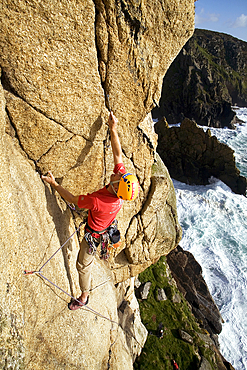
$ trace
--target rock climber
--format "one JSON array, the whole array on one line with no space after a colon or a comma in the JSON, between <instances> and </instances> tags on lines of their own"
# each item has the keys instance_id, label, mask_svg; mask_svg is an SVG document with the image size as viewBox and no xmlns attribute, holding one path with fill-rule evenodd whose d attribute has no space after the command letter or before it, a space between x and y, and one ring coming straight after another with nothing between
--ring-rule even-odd
<instances>
[{"instance_id":1,"label":"rock climber","mask_svg":"<svg viewBox=\"0 0 247 370\"><path fill-rule=\"evenodd\" d=\"M120 239L119 232L116 228L116 222L115 217L120 210L124 200L134 200L138 196L139 190L139 184L136 176L127 172L122 160L122 151L120 142L117 131L117 126L118 120L111 111L108 120L110 130L112 151L114 160L114 168L113 173L110 177L110 183L103 188L90 194L84 195L74 195L57 183L52 173L49 171L47 176L41 176L42 179L53 187L67 202L75 204L80 208L88 209L88 217L85 229L84 238L80 244L80 248L77 259L76 266L79 276L79 283L81 291L80 297L72 300L68 305L69 310L75 310L87 304L89 300L89 294L91 283L91 275L94 258L98 246L101 245L101 257L107 257L107 246L109 242L109 237L115 241L112 244Z\"/></svg>"}]
</instances>

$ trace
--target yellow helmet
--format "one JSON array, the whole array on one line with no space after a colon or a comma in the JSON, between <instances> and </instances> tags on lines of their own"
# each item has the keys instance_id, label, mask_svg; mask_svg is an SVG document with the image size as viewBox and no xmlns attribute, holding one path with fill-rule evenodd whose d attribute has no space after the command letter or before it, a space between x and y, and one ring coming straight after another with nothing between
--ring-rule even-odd
<instances>
[{"instance_id":1,"label":"yellow helmet","mask_svg":"<svg viewBox=\"0 0 247 370\"><path fill-rule=\"evenodd\" d=\"M120 198L124 200L135 200L137 197L139 193L140 188L138 180L136 176L130 173L126 173L124 174L123 174L119 182L119 188L118 186L117 196Z\"/></svg>"}]
</instances>

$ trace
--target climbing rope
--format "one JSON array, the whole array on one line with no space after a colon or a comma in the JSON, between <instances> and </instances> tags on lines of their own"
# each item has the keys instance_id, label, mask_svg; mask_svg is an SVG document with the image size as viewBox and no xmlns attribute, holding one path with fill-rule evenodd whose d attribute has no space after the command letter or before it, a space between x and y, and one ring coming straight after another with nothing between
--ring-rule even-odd
<instances>
[{"instance_id":1,"label":"climbing rope","mask_svg":"<svg viewBox=\"0 0 247 370\"><path fill-rule=\"evenodd\" d=\"M63 245L59 247L55 253L51 256L39 270L40 272L48 262L57 254L59 250L63 248L67 243L74 235L76 233L80 230L80 228L83 224L85 222L81 222L79 226L74 232L66 241Z\"/></svg>"},{"instance_id":2,"label":"climbing rope","mask_svg":"<svg viewBox=\"0 0 247 370\"><path fill-rule=\"evenodd\" d=\"M106 320L107 320L113 324L115 324L119 327L128 335L135 339L135 340L141 348L142 347L141 345L134 335L126 330L117 322L103 315L77 299L58 286L53 282L43 275L42 269L46 266L46 265L68 242L80 229L81 227L85 222L86 221L79 223L79 226L70 237L66 240L64 244L58 248L54 254L44 263L38 271L29 271L25 270L23 275L28 275L37 274L42 278L71 298L81 304L82 304L82 308L84 308L96 315ZM117 329L117 334L115 339L111 345L110 348L109 354L108 369L110 368L111 348L115 343L117 339L118 335L118 331ZM124 343L122 343L124 347L125 347ZM104 284L105 283L101 283L100 285Z\"/></svg>"},{"instance_id":3,"label":"climbing rope","mask_svg":"<svg viewBox=\"0 0 247 370\"><path fill-rule=\"evenodd\" d=\"M39 271L39 275L50 283L57 288L67 295L71 298L78 302L79 303L84 305L82 306L86 306L87 309L98 316L118 325L119 325L119 323L103 315L86 305L82 303L82 302L75 298L71 295L58 286L47 278L40 272Z\"/></svg>"},{"instance_id":4,"label":"climbing rope","mask_svg":"<svg viewBox=\"0 0 247 370\"><path fill-rule=\"evenodd\" d=\"M44 276L42 270L51 259L63 248L74 235L75 234L79 231L80 227L85 223L83 222L81 222L79 226L70 236L65 242L62 246L59 247L56 251L41 267L38 271L29 271L25 270L24 273L24 275L28 275L37 274L44 279L67 295L74 300L78 302L83 305L82 307L86 306L87 309L96 315L120 326L121 325L117 322L107 317L96 311L87 305L87 306L77 299L71 295Z\"/></svg>"},{"instance_id":5,"label":"climbing rope","mask_svg":"<svg viewBox=\"0 0 247 370\"><path fill-rule=\"evenodd\" d=\"M36 274L40 274L42 271L42 270L47 263L60 251L58 250L61 250L74 235L74 234L78 232L80 228L83 224L83 221L79 226L70 237L66 240L64 244L58 248L54 254L44 263L38 271L29 271L25 270L24 273L24 275Z\"/></svg>"}]
</instances>

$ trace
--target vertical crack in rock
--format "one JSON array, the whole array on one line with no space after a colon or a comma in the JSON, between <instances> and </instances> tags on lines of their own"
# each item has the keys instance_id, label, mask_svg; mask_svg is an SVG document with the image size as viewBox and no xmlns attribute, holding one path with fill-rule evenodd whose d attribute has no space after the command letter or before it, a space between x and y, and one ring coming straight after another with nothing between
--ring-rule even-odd
<instances>
[{"instance_id":1,"label":"vertical crack in rock","mask_svg":"<svg viewBox=\"0 0 247 370\"><path fill-rule=\"evenodd\" d=\"M129 26L130 30L130 33L136 43L138 43L138 40L140 36L140 31L144 28L142 25L142 15L141 4L138 6L133 7L132 12L128 9L128 5L124 0L120 0L118 3L120 6L121 11L124 15L126 22Z\"/></svg>"},{"instance_id":2,"label":"vertical crack in rock","mask_svg":"<svg viewBox=\"0 0 247 370\"><path fill-rule=\"evenodd\" d=\"M3 87L3 89L22 99L18 94L16 90L12 87L6 72L5 71L1 66L1 83Z\"/></svg>"},{"instance_id":3,"label":"vertical crack in rock","mask_svg":"<svg viewBox=\"0 0 247 370\"><path fill-rule=\"evenodd\" d=\"M100 78L102 88L104 92L105 100L105 105L109 111L113 109L110 105L106 82L107 68L109 56L109 39L108 26L105 19L106 13L105 4L100 0L94 0L95 10L95 45L97 52L98 66L98 70ZM104 164L103 173L104 183L106 183L106 150L109 148L110 134L109 128L108 127L105 140L103 140L104 152L104 156L103 160Z\"/></svg>"},{"instance_id":4,"label":"vertical crack in rock","mask_svg":"<svg viewBox=\"0 0 247 370\"><path fill-rule=\"evenodd\" d=\"M150 152L152 152L154 158L155 152L155 148L152 142L146 133L138 126L137 125L137 129L143 136L143 140L144 138L146 139L150 149Z\"/></svg>"},{"instance_id":5,"label":"vertical crack in rock","mask_svg":"<svg viewBox=\"0 0 247 370\"><path fill-rule=\"evenodd\" d=\"M112 341L110 337L110 343L111 341L109 348L108 354L107 369L110 369L111 367L112 350L112 348L116 341L118 336L118 332L119 328L118 327L116 336L115 340ZM110 332L110 336L111 338L111 334ZM112 328L111 329L112 331Z\"/></svg>"},{"instance_id":6,"label":"vertical crack in rock","mask_svg":"<svg viewBox=\"0 0 247 370\"><path fill-rule=\"evenodd\" d=\"M5 109L7 117L8 117L9 123L14 132L14 136L17 140L20 147L23 152L28 159L31 160L31 159L25 151L23 146L21 142L17 133L16 127L14 123L11 118L11 117L7 108L7 107L6 105ZM11 134L7 132L7 134L13 137Z\"/></svg>"},{"instance_id":7,"label":"vertical crack in rock","mask_svg":"<svg viewBox=\"0 0 247 370\"><path fill-rule=\"evenodd\" d=\"M95 8L95 46L97 51L98 65L98 69L102 87L104 92L106 105L110 111L110 109L106 95L107 93L105 84L107 71L108 53L109 46L108 43L109 38L106 21L104 16L106 12L103 2L99 0L94 0Z\"/></svg>"},{"instance_id":8,"label":"vertical crack in rock","mask_svg":"<svg viewBox=\"0 0 247 370\"><path fill-rule=\"evenodd\" d=\"M149 190L146 196L143 204L140 210L135 214L134 214L130 220L128 228L127 228L124 236L126 240L126 238L131 228L132 224L135 219L137 220L137 225L136 234L134 238L135 239L131 239L130 244L134 244L136 240L137 240L140 238L143 240L145 240L145 235L144 231L145 229L142 218L142 213L150 194L151 190L151 186L150 184ZM132 263L130 256L128 254L128 248L125 248L126 256L130 264L131 263ZM144 243L141 243L142 247L142 254L145 255L145 248Z\"/></svg>"},{"instance_id":9,"label":"vertical crack in rock","mask_svg":"<svg viewBox=\"0 0 247 370\"><path fill-rule=\"evenodd\" d=\"M110 146L110 132L109 128L108 128L105 140L103 140L104 156L103 155L104 166L103 171L104 185L106 182L106 154L107 150Z\"/></svg>"}]
</instances>

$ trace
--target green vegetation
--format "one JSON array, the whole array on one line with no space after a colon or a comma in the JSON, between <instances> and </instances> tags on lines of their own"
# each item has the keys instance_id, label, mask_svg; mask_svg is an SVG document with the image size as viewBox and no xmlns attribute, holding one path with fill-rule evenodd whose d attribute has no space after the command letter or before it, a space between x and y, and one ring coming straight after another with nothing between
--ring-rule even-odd
<instances>
[{"instance_id":1,"label":"green vegetation","mask_svg":"<svg viewBox=\"0 0 247 370\"><path fill-rule=\"evenodd\" d=\"M177 289L176 285L167 272L166 258L162 257L157 263L151 266L138 276L141 282L150 282L152 283L147 300L139 300L142 321L148 331L148 337L142 352L134 364L134 369L139 370L166 370L173 369L171 360L174 359L182 370L193 370L199 368L200 356L205 356L210 363L213 369L218 368L212 363L213 351L199 338L198 333L202 333L187 303ZM181 339L179 333L179 329L183 330L193 338L193 344L188 343ZM164 301L158 301L157 296L159 288L163 288L168 299ZM163 337L159 338L160 329L163 328ZM175 300L174 297L180 298Z\"/></svg>"},{"instance_id":2,"label":"green vegetation","mask_svg":"<svg viewBox=\"0 0 247 370\"><path fill-rule=\"evenodd\" d=\"M209 53L209 52L198 44L196 40L195 41L196 50L208 60L209 65L210 65L214 68L223 79L223 80L228 78L229 75L224 66L223 66L218 63L218 58Z\"/></svg>"},{"instance_id":3,"label":"green vegetation","mask_svg":"<svg viewBox=\"0 0 247 370\"><path fill-rule=\"evenodd\" d=\"M195 121L200 125L205 125L219 127L227 126L233 128L234 122L234 115L231 105L246 106L247 102L247 66L246 62L247 52L247 43L236 39L231 36L209 31L196 29L194 35L186 44L180 52L169 68L163 81L162 93L160 101L160 107L153 110L153 116L160 119L165 116L169 124L181 122L186 117Z\"/></svg>"},{"instance_id":4,"label":"green vegetation","mask_svg":"<svg viewBox=\"0 0 247 370\"><path fill-rule=\"evenodd\" d=\"M227 81L229 89L235 89L240 96L242 95L240 94L247 95L246 88L245 84L247 80L246 72L247 74L247 68L241 69L237 71L232 68L231 65L232 59L231 61L232 55L229 61L227 49L223 49L223 44L222 47L222 53L225 52L221 59L219 64L219 56L215 56L211 54L208 50L204 48L199 45L197 40L195 37L194 42L194 49L198 54L197 59L200 60L200 55L206 59L207 59L208 63L217 74L222 78L222 82ZM242 81L242 88L240 92L240 86ZM232 85L232 87L229 86ZM227 91L227 87L226 88Z\"/></svg>"}]
</instances>

